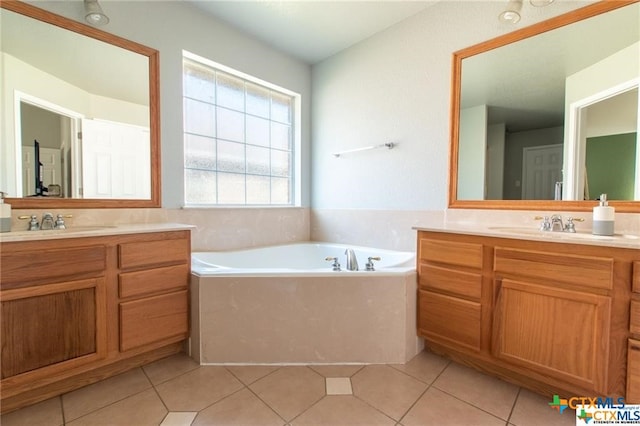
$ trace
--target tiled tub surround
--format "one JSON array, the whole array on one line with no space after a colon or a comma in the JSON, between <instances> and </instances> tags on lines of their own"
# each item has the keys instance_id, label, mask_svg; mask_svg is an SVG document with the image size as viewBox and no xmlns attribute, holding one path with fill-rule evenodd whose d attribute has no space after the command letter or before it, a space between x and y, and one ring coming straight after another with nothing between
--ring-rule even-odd
<instances>
[{"instance_id":1,"label":"tiled tub surround","mask_svg":"<svg viewBox=\"0 0 640 426\"><path fill-rule=\"evenodd\" d=\"M193 267L191 285L192 309L191 354L200 364L324 364L347 363L403 363L410 359L420 350L422 343L416 336L415 328L416 306L416 287L415 260L411 259L409 267L382 267L375 271L332 271L328 262L321 272L317 269L300 270L291 272L243 269L221 273L207 273L206 268ZM250 268L251 258L263 258L250 251L245 260Z\"/></svg>"},{"instance_id":2,"label":"tiled tub surround","mask_svg":"<svg viewBox=\"0 0 640 426\"><path fill-rule=\"evenodd\" d=\"M555 213L561 214L563 218L569 217L582 218L584 222L576 223L576 230L590 232L592 228L592 213L588 211L577 212L561 211L525 211L473 209L423 210L382 210L360 209L311 209L311 241L332 241L337 243L356 244L405 251L416 251L415 228L424 228L481 230L488 227L517 227L537 229L540 221L533 219L537 216L549 216ZM615 233L640 235L640 213L615 213Z\"/></svg>"},{"instance_id":3,"label":"tiled tub surround","mask_svg":"<svg viewBox=\"0 0 640 426\"><path fill-rule=\"evenodd\" d=\"M46 211L55 214L70 214L74 217L65 220L69 229L79 226L142 224L172 222L193 225L192 234L192 250L229 250L248 247L263 246L309 240L310 218L309 208L285 207L287 208L229 208L141 209L51 209ZM40 219L45 210L21 210L13 209L12 231L22 231L27 229L28 221L18 219L18 216L36 214Z\"/></svg>"}]
</instances>

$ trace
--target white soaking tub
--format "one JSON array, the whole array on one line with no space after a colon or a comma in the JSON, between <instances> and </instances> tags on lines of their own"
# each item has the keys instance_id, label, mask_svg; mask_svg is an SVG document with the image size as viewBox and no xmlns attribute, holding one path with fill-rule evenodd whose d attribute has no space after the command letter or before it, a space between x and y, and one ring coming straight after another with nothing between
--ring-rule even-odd
<instances>
[{"instance_id":1,"label":"white soaking tub","mask_svg":"<svg viewBox=\"0 0 640 426\"><path fill-rule=\"evenodd\" d=\"M196 252L192 254L191 307L191 355L202 364L294 364L405 363L422 349L422 340L416 336L416 291L415 253L394 251L339 244L309 242L228 252ZM343 269L346 264L344 251L348 248L355 249L360 271L334 271L328 257L337 257ZM364 271L368 257L382 257L375 264L375 271Z\"/></svg>"}]
</instances>

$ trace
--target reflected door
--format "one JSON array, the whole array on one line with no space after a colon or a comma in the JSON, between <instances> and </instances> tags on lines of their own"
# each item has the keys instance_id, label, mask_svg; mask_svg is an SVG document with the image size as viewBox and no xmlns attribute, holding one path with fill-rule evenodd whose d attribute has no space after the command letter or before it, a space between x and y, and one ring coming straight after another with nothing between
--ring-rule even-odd
<instances>
[{"instance_id":1,"label":"reflected door","mask_svg":"<svg viewBox=\"0 0 640 426\"><path fill-rule=\"evenodd\" d=\"M562 180L562 162L563 148L562 144L524 148L523 158L522 200L554 200L555 183Z\"/></svg>"},{"instance_id":2,"label":"reflected door","mask_svg":"<svg viewBox=\"0 0 640 426\"><path fill-rule=\"evenodd\" d=\"M82 119L82 154L83 198L146 199L150 199L150 139L149 129L112 122Z\"/></svg>"}]
</instances>

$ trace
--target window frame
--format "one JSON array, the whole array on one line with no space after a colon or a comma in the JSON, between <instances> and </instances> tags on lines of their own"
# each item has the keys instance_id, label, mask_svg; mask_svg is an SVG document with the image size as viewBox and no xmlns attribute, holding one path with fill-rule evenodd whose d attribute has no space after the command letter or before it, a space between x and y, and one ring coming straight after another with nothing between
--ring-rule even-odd
<instances>
[{"instance_id":1,"label":"window frame","mask_svg":"<svg viewBox=\"0 0 640 426\"><path fill-rule=\"evenodd\" d=\"M188 208L277 208L300 207L302 203L302 137L301 133L302 107L301 94L291 90L219 63L188 51L182 50L182 89L181 93L183 125L182 131L183 153L183 207ZM184 73L184 64L187 60L192 61L221 72L284 95L291 97L292 101L291 132L291 168L289 180L291 194L289 203L278 204L274 203L263 204L257 203L253 204L241 203L194 203L187 200L187 168L185 163L186 157L186 149L185 142L187 133L184 126L185 108ZM244 175L252 175L245 170ZM253 146L247 145L246 140L242 143L246 146ZM248 115L243 111L244 116ZM215 173L220 172L215 169Z\"/></svg>"}]
</instances>

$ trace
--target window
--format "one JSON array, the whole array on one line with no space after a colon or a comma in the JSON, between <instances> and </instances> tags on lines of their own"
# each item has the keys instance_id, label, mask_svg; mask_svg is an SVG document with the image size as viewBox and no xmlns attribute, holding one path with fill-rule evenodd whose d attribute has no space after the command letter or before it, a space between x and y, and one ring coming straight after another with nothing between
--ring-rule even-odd
<instances>
[{"instance_id":1,"label":"window","mask_svg":"<svg viewBox=\"0 0 640 426\"><path fill-rule=\"evenodd\" d=\"M184 51L183 64L184 140L185 205L298 205L299 193L295 171L299 168L299 134L298 130L300 95L235 71Z\"/></svg>"}]
</instances>

